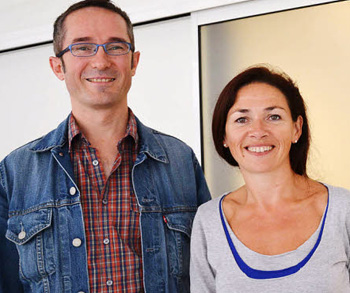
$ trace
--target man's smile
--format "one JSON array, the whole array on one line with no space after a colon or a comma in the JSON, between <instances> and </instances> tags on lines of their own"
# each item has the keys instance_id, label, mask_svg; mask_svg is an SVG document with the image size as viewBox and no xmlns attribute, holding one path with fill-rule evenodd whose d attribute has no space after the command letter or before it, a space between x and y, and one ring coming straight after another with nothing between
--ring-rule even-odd
<instances>
[{"instance_id":1,"label":"man's smile","mask_svg":"<svg viewBox=\"0 0 350 293\"><path fill-rule=\"evenodd\" d=\"M86 80L90 82L99 83L113 82L116 79L114 78L87 78Z\"/></svg>"}]
</instances>

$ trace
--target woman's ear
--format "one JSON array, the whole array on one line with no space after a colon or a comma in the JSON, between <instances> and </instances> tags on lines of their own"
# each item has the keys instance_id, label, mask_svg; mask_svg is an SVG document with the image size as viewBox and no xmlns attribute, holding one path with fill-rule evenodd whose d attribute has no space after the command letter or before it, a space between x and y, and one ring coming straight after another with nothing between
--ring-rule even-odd
<instances>
[{"instance_id":1,"label":"woman's ear","mask_svg":"<svg viewBox=\"0 0 350 293\"><path fill-rule=\"evenodd\" d=\"M294 133L292 142L295 143L297 142L302 134L303 119L302 116L299 115L297 119L298 120L294 122Z\"/></svg>"}]
</instances>

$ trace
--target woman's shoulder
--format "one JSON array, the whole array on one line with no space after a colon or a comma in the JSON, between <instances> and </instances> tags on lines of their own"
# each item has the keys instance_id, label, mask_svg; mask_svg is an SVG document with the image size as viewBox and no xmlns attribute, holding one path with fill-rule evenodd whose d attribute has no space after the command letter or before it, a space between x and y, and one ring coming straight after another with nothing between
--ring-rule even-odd
<instances>
[{"instance_id":1,"label":"woman's shoulder","mask_svg":"<svg viewBox=\"0 0 350 293\"><path fill-rule=\"evenodd\" d=\"M343 215L347 217L347 215L350 215L350 190L347 189L342 187L334 186L329 184L321 183L327 188L329 197L329 203L333 208L333 210L338 216Z\"/></svg>"},{"instance_id":2,"label":"woman's shoulder","mask_svg":"<svg viewBox=\"0 0 350 293\"><path fill-rule=\"evenodd\" d=\"M339 201L343 201L350 202L350 190L342 187L330 185L331 184L321 183L327 188L329 195L329 196L334 197L335 200Z\"/></svg>"},{"instance_id":3,"label":"woman's shoulder","mask_svg":"<svg viewBox=\"0 0 350 293\"><path fill-rule=\"evenodd\" d=\"M222 195L209 201L201 205L198 209L194 219L193 224L192 236L199 238L205 237L207 239L215 239L219 230L220 232L221 221L219 209L220 201L226 194Z\"/></svg>"},{"instance_id":4,"label":"woman's shoulder","mask_svg":"<svg viewBox=\"0 0 350 293\"><path fill-rule=\"evenodd\" d=\"M214 198L207 202L201 205L198 209L196 216L197 218L206 219L212 219L214 214L219 213L219 206L221 199L227 195L229 193L224 193L224 194L218 197Z\"/></svg>"},{"instance_id":5,"label":"woman's shoulder","mask_svg":"<svg viewBox=\"0 0 350 293\"><path fill-rule=\"evenodd\" d=\"M220 200L228 194L229 193L226 193L218 197L212 199L205 203L200 206L198 210L202 212L210 211L214 209L219 206Z\"/></svg>"}]
</instances>

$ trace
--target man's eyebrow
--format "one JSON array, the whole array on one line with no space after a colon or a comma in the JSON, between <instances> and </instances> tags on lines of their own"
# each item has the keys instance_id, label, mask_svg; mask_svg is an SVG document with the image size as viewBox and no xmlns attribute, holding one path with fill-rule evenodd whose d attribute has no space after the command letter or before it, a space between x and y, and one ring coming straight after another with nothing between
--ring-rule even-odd
<instances>
[{"instance_id":1,"label":"man's eyebrow","mask_svg":"<svg viewBox=\"0 0 350 293\"><path fill-rule=\"evenodd\" d=\"M87 42L92 42L92 38L90 37L81 37L77 38L74 38L72 42L72 43ZM127 42L124 38L116 37L113 37L109 38L107 42Z\"/></svg>"},{"instance_id":2,"label":"man's eyebrow","mask_svg":"<svg viewBox=\"0 0 350 293\"><path fill-rule=\"evenodd\" d=\"M127 42L124 38L116 37L112 37L108 39L110 40L108 41L113 42Z\"/></svg>"},{"instance_id":3,"label":"man's eyebrow","mask_svg":"<svg viewBox=\"0 0 350 293\"><path fill-rule=\"evenodd\" d=\"M81 37L73 39L72 43L86 42L91 41L91 38L89 37Z\"/></svg>"}]
</instances>

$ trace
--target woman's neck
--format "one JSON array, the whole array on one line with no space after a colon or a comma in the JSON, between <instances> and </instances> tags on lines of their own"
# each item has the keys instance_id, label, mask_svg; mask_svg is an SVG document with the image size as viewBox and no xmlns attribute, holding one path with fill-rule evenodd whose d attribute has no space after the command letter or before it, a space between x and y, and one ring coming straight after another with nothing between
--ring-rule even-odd
<instances>
[{"instance_id":1,"label":"woman's neck","mask_svg":"<svg viewBox=\"0 0 350 293\"><path fill-rule=\"evenodd\" d=\"M277 206L282 201L293 201L298 200L300 196L307 194L307 190L309 185L307 177L301 176L294 173L289 167L284 170L278 170L267 173L256 173L252 174L244 171L242 173L245 182L246 198L247 203L255 203L262 206Z\"/></svg>"}]
</instances>

